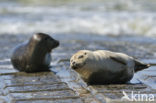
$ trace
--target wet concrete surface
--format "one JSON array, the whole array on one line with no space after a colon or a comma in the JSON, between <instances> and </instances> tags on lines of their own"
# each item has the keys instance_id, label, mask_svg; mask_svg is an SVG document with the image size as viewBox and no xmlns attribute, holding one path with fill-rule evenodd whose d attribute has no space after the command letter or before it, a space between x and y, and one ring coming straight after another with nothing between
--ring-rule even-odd
<instances>
[{"instance_id":1,"label":"wet concrete surface","mask_svg":"<svg viewBox=\"0 0 156 103\"><path fill-rule=\"evenodd\" d=\"M143 71L136 73L130 84L112 85L97 85L89 86L81 79L77 73L69 68L69 62L65 61L60 63L57 62L61 59L69 59L73 53L74 53L78 50L85 49L95 50L100 49L113 50L111 51L121 52L125 53L141 60L147 63L156 63L156 39L152 38L144 37L120 36L114 37L113 35L112 37L92 35L86 35L84 38L84 35L64 35L60 34L56 35L51 35L56 39L60 40L60 47L55 49L52 54L53 59L52 66L51 70L56 73L51 72L33 73L28 74L26 73L16 71L12 66L9 59L12 51L15 46L20 43L28 39L31 35L12 35L6 34L8 35L0 35L0 47L1 45L0 54L0 103L44 103L92 103L106 103L104 102L111 103L129 103L126 101L121 101L121 99L124 95L123 96L123 91L129 95L133 92L143 94L151 94L156 96L156 67L152 67ZM140 103L145 103L145 101Z\"/></svg>"},{"instance_id":2,"label":"wet concrete surface","mask_svg":"<svg viewBox=\"0 0 156 103\"><path fill-rule=\"evenodd\" d=\"M14 73L7 74L2 73L0 76L1 80L1 88L0 86L1 92L1 96L6 102L7 103L42 103L47 103L56 102L58 103L62 101L63 102L68 103L70 100L77 103L82 102L78 95L76 95L74 91L68 87L66 83L60 81L60 80L56 75L51 72L36 73L26 74L28 73L16 72Z\"/></svg>"}]
</instances>

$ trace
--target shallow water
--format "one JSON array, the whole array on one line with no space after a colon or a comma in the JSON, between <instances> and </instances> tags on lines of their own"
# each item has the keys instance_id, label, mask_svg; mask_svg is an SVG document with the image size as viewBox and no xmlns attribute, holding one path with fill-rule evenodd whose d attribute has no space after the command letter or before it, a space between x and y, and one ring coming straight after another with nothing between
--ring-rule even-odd
<instances>
[{"instance_id":1,"label":"shallow water","mask_svg":"<svg viewBox=\"0 0 156 103\"><path fill-rule=\"evenodd\" d=\"M156 24L155 20L156 16L156 1L154 0L116 0L59 0L46 0L42 1L32 0L0 0L0 22L1 20L0 27L0 34L31 34L34 32L45 32L59 34L88 34L111 35L135 35L156 36Z\"/></svg>"}]
</instances>

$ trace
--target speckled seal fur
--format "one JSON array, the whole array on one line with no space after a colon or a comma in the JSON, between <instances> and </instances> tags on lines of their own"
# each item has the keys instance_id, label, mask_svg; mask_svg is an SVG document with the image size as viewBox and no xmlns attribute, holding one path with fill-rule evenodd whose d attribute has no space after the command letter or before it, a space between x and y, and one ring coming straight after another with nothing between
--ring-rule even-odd
<instances>
[{"instance_id":1,"label":"speckled seal fur","mask_svg":"<svg viewBox=\"0 0 156 103\"><path fill-rule=\"evenodd\" d=\"M103 50L92 51L88 50L80 50L71 57L70 62L70 67L79 73L83 80L87 82L89 84L110 84L125 83L131 80L135 72L136 72L149 67L150 66L149 64L145 64L135 59L134 58L122 53L119 53Z\"/></svg>"},{"instance_id":2,"label":"speckled seal fur","mask_svg":"<svg viewBox=\"0 0 156 103\"><path fill-rule=\"evenodd\" d=\"M18 71L29 72L34 72L49 71L49 66L51 61L51 57L50 52L55 48L59 46L59 41L56 40L51 37L47 34L41 33L36 33L38 34L34 34L27 43L20 44L20 45L16 47L11 57L11 61L15 69L20 70Z\"/></svg>"}]
</instances>

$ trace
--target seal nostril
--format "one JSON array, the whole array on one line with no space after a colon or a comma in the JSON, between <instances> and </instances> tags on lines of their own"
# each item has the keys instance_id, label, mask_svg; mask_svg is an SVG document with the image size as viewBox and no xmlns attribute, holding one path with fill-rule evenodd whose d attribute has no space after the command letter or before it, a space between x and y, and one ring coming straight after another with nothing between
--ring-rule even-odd
<instances>
[{"instance_id":1,"label":"seal nostril","mask_svg":"<svg viewBox=\"0 0 156 103\"><path fill-rule=\"evenodd\" d=\"M71 63L74 65L75 63L76 62Z\"/></svg>"}]
</instances>

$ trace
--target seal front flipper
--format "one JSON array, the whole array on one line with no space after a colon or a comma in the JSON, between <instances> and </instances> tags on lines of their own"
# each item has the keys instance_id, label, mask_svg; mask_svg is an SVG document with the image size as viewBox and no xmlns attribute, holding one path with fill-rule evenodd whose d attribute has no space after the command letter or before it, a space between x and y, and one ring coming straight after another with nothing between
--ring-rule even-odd
<instances>
[{"instance_id":1,"label":"seal front flipper","mask_svg":"<svg viewBox=\"0 0 156 103\"><path fill-rule=\"evenodd\" d=\"M111 59L114 61L124 65L127 65L126 61L125 63L121 58L115 58L117 57L110 56L110 60Z\"/></svg>"}]
</instances>

